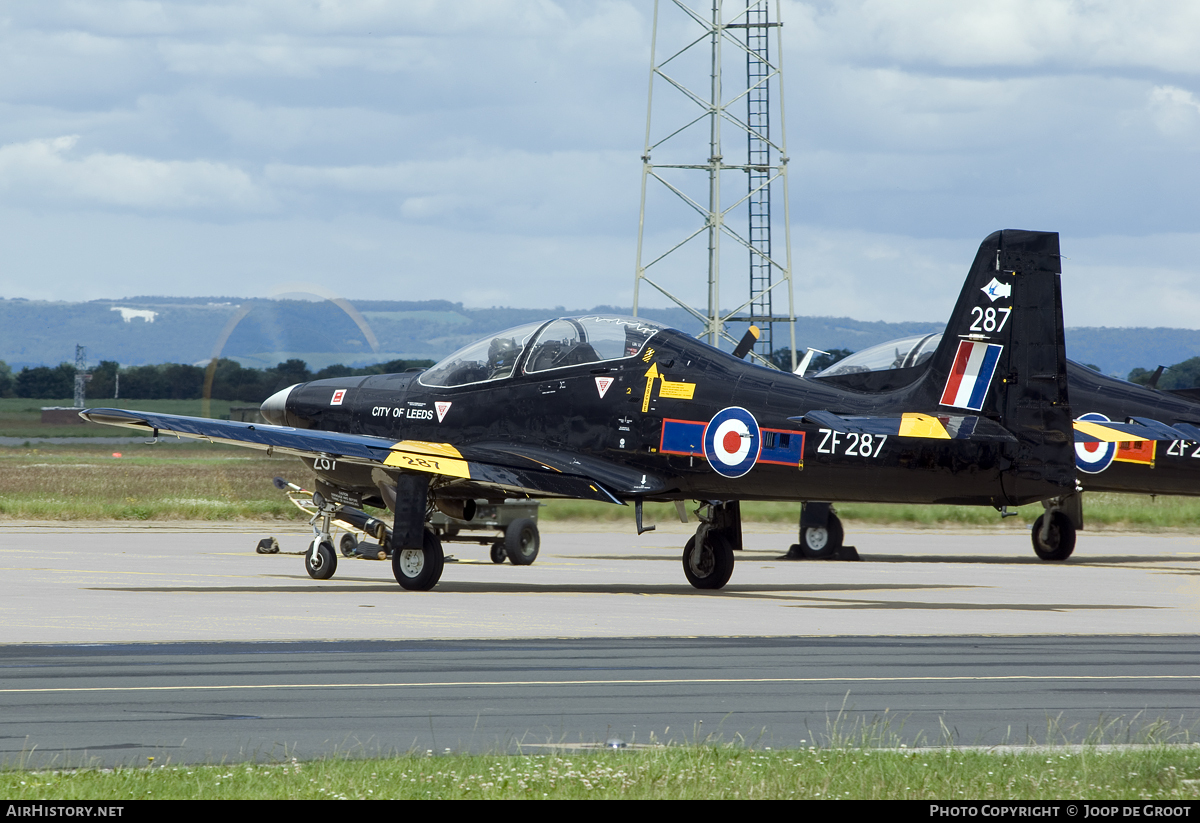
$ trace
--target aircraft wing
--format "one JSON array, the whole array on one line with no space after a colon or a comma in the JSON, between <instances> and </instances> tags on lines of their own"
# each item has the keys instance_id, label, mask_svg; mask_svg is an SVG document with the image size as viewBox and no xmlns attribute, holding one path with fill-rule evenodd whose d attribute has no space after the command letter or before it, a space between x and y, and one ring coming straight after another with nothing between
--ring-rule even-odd
<instances>
[{"instance_id":1,"label":"aircraft wing","mask_svg":"<svg viewBox=\"0 0 1200 823\"><path fill-rule=\"evenodd\" d=\"M592 458L585 462L574 456L542 449L524 450L520 443L456 447L452 444L410 440L396 441L381 437L138 411L97 408L79 412L85 420L144 431L157 437L163 434L259 449L268 453L301 457L329 457L347 462L436 475L519 492L586 499L622 504L616 494L644 494L664 484L655 477L648 485L645 475Z\"/></svg>"}]
</instances>

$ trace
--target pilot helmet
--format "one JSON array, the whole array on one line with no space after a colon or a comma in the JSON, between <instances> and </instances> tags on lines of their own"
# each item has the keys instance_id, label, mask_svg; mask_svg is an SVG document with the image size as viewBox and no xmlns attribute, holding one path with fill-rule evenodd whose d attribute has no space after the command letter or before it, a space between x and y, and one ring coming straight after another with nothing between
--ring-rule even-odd
<instances>
[{"instance_id":1,"label":"pilot helmet","mask_svg":"<svg viewBox=\"0 0 1200 823\"><path fill-rule=\"evenodd\" d=\"M520 351L514 338L493 338L490 344L488 360L490 366L494 367L510 365Z\"/></svg>"}]
</instances>

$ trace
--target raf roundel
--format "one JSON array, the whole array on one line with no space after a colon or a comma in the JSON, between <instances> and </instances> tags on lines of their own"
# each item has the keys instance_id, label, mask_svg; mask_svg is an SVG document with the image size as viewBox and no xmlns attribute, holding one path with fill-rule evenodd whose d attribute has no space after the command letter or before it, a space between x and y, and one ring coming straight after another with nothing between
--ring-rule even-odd
<instances>
[{"instance_id":1,"label":"raf roundel","mask_svg":"<svg viewBox=\"0 0 1200 823\"><path fill-rule=\"evenodd\" d=\"M1111 442L1080 442L1075 444L1075 461L1078 470L1085 473L1094 474L1100 473L1109 467L1114 460L1117 449L1117 443ZM1079 420L1101 423L1110 422L1108 417L1099 413L1092 412L1080 415Z\"/></svg>"},{"instance_id":2,"label":"raf roundel","mask_svg":"<svg viewBox=\"0 0 1200 823\"><path fill-rule=\"evenodd\" d=\"M760 429L753 415L742 407L728 407L714 415L705 428L703 439L705 455L713 469L719 474L728 478L740 477L750 471L757 461L761 451L762 441Z\"/></svg>"}]
</instances>

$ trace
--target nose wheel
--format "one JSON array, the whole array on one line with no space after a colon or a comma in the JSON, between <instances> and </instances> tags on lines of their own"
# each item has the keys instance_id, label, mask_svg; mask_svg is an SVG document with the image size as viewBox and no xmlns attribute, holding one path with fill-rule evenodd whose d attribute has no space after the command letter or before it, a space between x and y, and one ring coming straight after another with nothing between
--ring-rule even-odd
<instances>
[{"instance_id":1,"label":"nose wheel","mask_svg":"<svg viewBox=\"0 0 1200 823\"><path fill-rule=\"evenodd\" d=\"M307 572L312 579L325 580L331 578L335 573L337 565L337 556L332 543L317 536L312 542L305 556L305 567Z\"/></svg>"}]
</instances>

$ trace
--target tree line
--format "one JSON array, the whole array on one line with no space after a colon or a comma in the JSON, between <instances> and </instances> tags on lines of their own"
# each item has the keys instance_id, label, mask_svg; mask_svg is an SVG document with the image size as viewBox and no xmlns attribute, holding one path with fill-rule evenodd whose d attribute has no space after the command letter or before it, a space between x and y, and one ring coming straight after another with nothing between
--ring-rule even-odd
<instances>
[{"instance_id":1,"label":"tree line","mask_svg":"<svg viewBox=\"0 0 1200 823\"><path fill-rule=\"evenodd\" d=\"M209 395L212 399L260 403L275 392L287 386L316 379L402 372L412 368L425 368L434 364L431 360L394 360L361 368L352 368L336 363L313 373L302 359L291 359L270 368L257 369L243 366L235 360L222 358L216 362ZM118 397L140 399L199 399L203 397L209 367L175 363L122 367L114 361L102 361L90 370L91 378L86 387L86 397L90 399L110 399ZM43 399L60 399L74 397L75 364L64 362L55 367L25 367L15 374L5 362L0 360L0 397Z\"/></svg>"},{"instance_id":2,"label":"tree line","mask_svg":"<svg viewBox=\"0 0 1200 823\"><path fill-rule=\"evenodd\" d=\"M210 399L260 403L276 391L287 386L316 379L391 373L432 366L434 361L400 359L358 368L335 364L314 372L301 359L290 359L270 368L259 369L243 366L235 360L221 358L213 371ZM122 367L114 361L102 361L90 371L91 379L86 386L86 397L90 399L110 399L118 396L118 373L120 397L139 399L199 399L203 397L208 367L175 363ZM75 369L73 363L65 362L55 367L26 367L15 373L4 361L0 361L0 396L37 399L60 399L73 397ZM1166 368L1157 384L1159 389L1200 387L1200 357L1194 357ZM809 372L826 367L852 353L849 349L833 349L830 354L814 357ZM1134 368L1127 377L1133 383L1148 384L1155 370ZM775 350L770 359L781 369L790 371L790 350Z\"/></svg>"}]
</instances>

